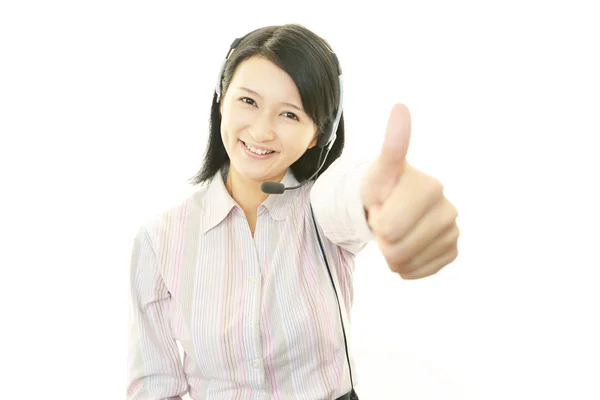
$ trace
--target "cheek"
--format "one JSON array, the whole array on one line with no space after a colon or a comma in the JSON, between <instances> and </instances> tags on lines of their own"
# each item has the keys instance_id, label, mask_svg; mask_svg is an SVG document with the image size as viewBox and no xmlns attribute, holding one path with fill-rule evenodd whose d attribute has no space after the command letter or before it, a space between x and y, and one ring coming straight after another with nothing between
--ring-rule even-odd
<instances>
[{"instance_id":1,"label":"cheek","mask_svg":"<svg viewBox=\"0 0 600 400\"><path fill-rule=\"evenodd\" d=\"M314 133L309 130L304 129L302 130L296 130L288 134L284 135L280 135L280 139L285 142L284 147L289 154L294 156L298 158L303 155L312 143L314 137Z\"/></svg>"},{"instance_id":2,"label":"cheek","mask_svg":"<svg viewBox=\"0 0 600 400\"><path fill-rule=\"evenodd\" d=\"M227 113L223 114L220 126L221 136L223 141L226 145L230 145L231 140L235 139L236 127L235 120L230 117Z\"/></svg>"},{"instance_id":3,"label":"cheek","mask_svg":"<svg viewBox=\"0 0 600 400\"><path fill-rule=\"evenodd\" d=\"M224 147L228 147L228 132L227 125L225 122L225 120L222 120L221 123L220 128L221 136L223 143L226 146Z\"/></svg>"},{"instance_id":4,"label":"cheek","mask_svg":"<svg viewBox=\"0 0 600 400\"><path fill-rule=\"evenodd\" d=\"M249 125L251 121L247 113L239 110L228 112L227 107L225 111L222 115L221 126L221 131L223 136L227 135L231 139L235 139L237 140L236 136L240 130Z\"/></svg>"}]
</instances>

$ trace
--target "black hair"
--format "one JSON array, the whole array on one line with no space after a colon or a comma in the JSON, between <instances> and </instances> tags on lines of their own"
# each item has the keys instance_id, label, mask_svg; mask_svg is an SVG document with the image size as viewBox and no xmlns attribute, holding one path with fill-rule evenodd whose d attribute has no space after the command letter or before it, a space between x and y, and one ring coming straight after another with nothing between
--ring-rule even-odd
<instances>
[{"instance_id":1,"label":"black hair","mask_svg":"<svg viewBox=\"0 0 600 400\"><path fill-rule=\"evenodd\" d=\"M263 27L253 31L243 37L229 57L220 84L222 101L237 68L242 62L253 56L264 57L282 69L292 78L299 92L304 110L316 124L319 138L324 133L324 129L334 121L339 100L340 90L338 76L338 66L328 43L322 38L301 25L295 24ZM190 179L190 184L198 184L209 181L230 160L221 138L221 116L216 91L212 100L208 145L200 171ZM315 146L306 151L297 161L290 166L292 173L298 181L305 181L316 171L321 153L321 148ZM319 174L325 171L342 153L344 145L344 123L343 112L336 132L337 137Z\"/></svg>"}]
</instances>

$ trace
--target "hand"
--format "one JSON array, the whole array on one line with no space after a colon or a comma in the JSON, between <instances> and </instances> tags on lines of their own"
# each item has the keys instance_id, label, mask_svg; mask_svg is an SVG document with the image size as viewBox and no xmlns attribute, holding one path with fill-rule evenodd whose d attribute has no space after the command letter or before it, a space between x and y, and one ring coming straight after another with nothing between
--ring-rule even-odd
<instances>
[{"instance_id":1,"label":"hand","mask_svg":"<svg viewBox=\"0 0 600 400\"><path fill-rule=\"evenodd\" d=\"M361 183L361 195L367 214L368 222L384 257L391 270L399 274L405 279L418 279L434 274L457 258L458 253L457 246L459 231L456 223L457 209L444 197L443 188L440 182L410 166L406 161L406 156L409 145L411 133L410 113L404 105L396 104L391 111L381 153L364 177Z\"/></svg>"}]
</instances>

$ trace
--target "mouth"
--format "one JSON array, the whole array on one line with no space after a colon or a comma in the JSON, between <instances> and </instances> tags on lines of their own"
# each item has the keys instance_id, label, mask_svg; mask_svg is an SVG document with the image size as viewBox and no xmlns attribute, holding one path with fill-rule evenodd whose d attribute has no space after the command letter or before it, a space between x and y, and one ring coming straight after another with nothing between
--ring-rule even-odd
<instances>
[{"instance_id":1,"label":"mouth","mask_svg":"<svg viewBox=\"0 0 600 400\"><path fill-rule=\"evenodd\" d=\"M240 143L246 152L248 154L256 158L264 159L269 157L272 156L278 152L272 150L268 150L258 149L252 146L241 140L239 140Z\"/></svg>"}]
</instances>

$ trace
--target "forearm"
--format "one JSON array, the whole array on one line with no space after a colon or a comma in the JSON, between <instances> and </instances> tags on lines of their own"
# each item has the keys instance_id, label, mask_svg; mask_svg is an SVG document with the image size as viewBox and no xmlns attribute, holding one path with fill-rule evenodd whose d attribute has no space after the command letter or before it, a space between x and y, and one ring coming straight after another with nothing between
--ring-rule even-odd
<instances>
[{"instance_id":1,"label":"forearm","mask_svg":"<svg viewBox=\"0 0 600 400\"><path fill-rule=\"evenodd\" d=\"M311 202L318 223L329 240L353 253L359 252L373 237L367 222L367 214L360 195L360 185L363 176L370 163L366 162L358 164L352 164L347 161L336 160L315 183L311 191Z\"/></svg>"}]
</instances>

